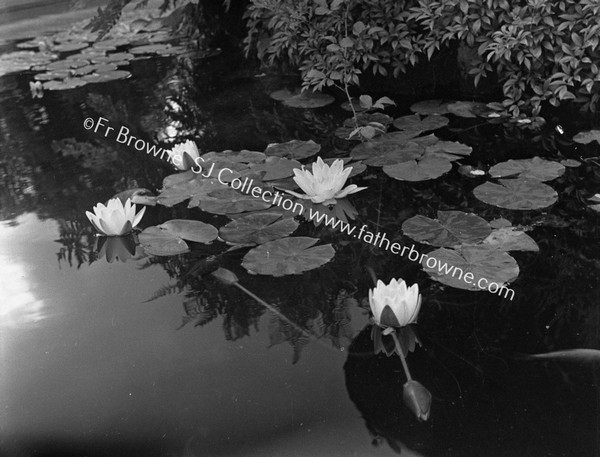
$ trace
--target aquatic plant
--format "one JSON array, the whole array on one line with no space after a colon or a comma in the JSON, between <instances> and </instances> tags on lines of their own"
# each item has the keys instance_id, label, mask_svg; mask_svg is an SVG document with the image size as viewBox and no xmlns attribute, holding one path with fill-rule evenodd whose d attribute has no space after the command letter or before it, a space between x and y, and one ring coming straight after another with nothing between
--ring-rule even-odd
<instances>
[{"instance_id":1,"label":"aquatic plant","mask_svg":"<svg viewBox=\"0 0 600 457\"><path fill-rule=\"evenodd\" d=\"M384 328L393 327L402 327L410 324L416 322L417 317L421 306L421 298L419 291L418 284L413 284L409 289L403 279L392 279L389 284L385 284L379 279L375 288L369 291L369 302L373 316L374 322L379 326Z\"/></svg>"},{"instance_id":2,"label":"aquatic plant","mask_svg":"<svg viewBox=\"0 0 600 457\"><path fill-rule=\"evenodd\" d=\"M86 210L86 215L97 231L106 236L120 236L128 233L139 224L147 207L143 207L136 215L136 205L132 203L130 199L127 199L124 204L119 198L113 198L108 201L106 205L99 203L93 208L93 213Z\"/></svg>"},{"instance_id":3,"label":"aquatic plant","mask_svg":"<svg viewBox=\"0 0 600 457\"><path fill-rule=\"evenodd\" d=\"M200 155L196 143L188 139L186 142L175 145L172 149L167 151L170 161L180 170L187 170L193 167Z\"/></svg>"},{"instance_id":4,"label":"aquatic plant","mask_svg":"<svg viewBox=\"0 0 600 457\"><path fill-rule=\"evenodd\" d=\"M354 183L344 188L345 183L352 171L352 167L344 168L343 160L335 160L331 166L327 165L319 156L316 161L312 165L312 173L302 167L302 169L294 169L294 180L306 195L287 190L287 192L297 197L304 199L309 199L313 202L325 205L335 204L337 199L341 199L350 194L366 189L366 187L358 187Z\"/></svg>"}]
</instances>

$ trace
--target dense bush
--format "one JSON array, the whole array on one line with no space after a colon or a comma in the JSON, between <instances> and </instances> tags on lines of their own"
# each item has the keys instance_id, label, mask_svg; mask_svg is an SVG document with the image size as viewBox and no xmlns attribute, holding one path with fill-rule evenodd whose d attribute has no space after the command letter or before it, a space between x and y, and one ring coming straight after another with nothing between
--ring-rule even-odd
<instances>
[{"instance_id":1,"label":"dense bush","mask_svg":"<svg viewBox=\"0 0 600 457\"><path fill-rule=\"evenodd\" d=\"M474 58L468 62L474 84L494 72L502 85L505 106L512 115L523 113L538 114L544 101L556 106L563 100L574 100L584 109L596 112L600 95L600 0L562 1L532 0L527 1L481 0L252 0L247 12L248 35L245 41L246 53L255 52L262 61L269 64L290 64L302 72L304 87L318 89L327 86L349 84L358 85L363 72L397 77L419 61L451 46L471 47Z\"/></svg>"}]
</instances>

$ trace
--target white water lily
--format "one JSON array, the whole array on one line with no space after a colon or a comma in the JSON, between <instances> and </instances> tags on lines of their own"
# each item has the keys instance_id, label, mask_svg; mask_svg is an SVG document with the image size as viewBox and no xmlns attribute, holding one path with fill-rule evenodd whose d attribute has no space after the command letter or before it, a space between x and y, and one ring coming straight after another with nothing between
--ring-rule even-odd
<instances>
[{"instance_id":1,"label":"white water lily","mask_svg":"<svg viewBox=\"0 0 600 457\"><path fill-rule=\"evenodd\" d=\"M387 286L379 279L375 288L369 291L369 301L374 320L377 325L384 328L391 327L402 327L415 322L421 306L421 297L419 293L418 284L414 284L408 289L404 280L400 280L392 279Z\"/></svg>"},{"instance_id":2,"label":"white water lily","mask_svg":"<svg viewBox=\"0 0 600 457\"><path fill-rule=\"evenodd\" d=\"M136 205L132 203L130 199L126 200L125 204L118 198L113 198L108 201L106 205L99 203L93 208L93 213L86 210L86 215L95 228L102 234L108 236L119 236L124 235L132 231L132 229L138 225L144 215L146 208L142 208L136 215Z\"/></svg>"},{"instance_id":3,"label":"white water lily","mask_svg":"<svg viewBox=\"0 0 600 457\"><path fill-rule=\"evenodd\" d=\"M335 204L337 199L343 198L350 194L366 189L366 187L359 187L353 184L343 188L353 167L344 168L344 162L340 159L336 159L331 166L327 165L319 156L317 161L312 164L312 173L304 168L293 170L295 175L294 180L297 184L305 193L306 195L287 190L287 192L297 197L310 200L315 203L320 203L326 205Z\"/></svg>"},{"instance_id":4,"label":"white water lily","mask_svg":"<svg viewBox=\"0 0 600 457\"><path fill-rule=\"evenodd\" d=\"M186 170L194 166L195 162L199 157L199 151L197 145L192 140L187 140L186 142L175 145L172 149L167 151L170 161L180 170Z\"/></svg>"}]
</instances>

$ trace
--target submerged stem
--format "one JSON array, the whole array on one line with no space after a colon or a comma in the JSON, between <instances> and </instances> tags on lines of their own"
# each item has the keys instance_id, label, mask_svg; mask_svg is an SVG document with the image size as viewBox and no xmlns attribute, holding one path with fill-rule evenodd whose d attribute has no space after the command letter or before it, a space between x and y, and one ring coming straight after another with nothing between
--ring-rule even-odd
<instances>
[{"instance_id":1,"label":"submerged stem","mask_svg":"<svg viewBox=\"0 0 600 457\"><path fill-rule=\"evenodd\" d=\"M412 381L412 377L410 373L409 369L398 338L396 332L396 330L393 330L391 334L395 344L397 352L401 360L407 379L407 381Z\"/></svg>"}]
</instances>

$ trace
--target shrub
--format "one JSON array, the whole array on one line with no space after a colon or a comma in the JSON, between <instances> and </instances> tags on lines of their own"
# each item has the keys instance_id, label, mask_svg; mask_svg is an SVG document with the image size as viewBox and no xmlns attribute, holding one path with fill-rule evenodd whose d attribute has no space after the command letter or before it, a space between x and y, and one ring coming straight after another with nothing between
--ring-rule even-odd
<instances>
[{"instance_id":1,"label":"shrub","mask_svg":"<svg viewBox=\"0 0 600 457\"><path fill-rule=\"evenodd\" d=\"M301 71L304 88L318 89L342 83L358 85L364 72L397 77L419 61L451 46L466 46L476 50L476 57L468 64L475 86L483 78L495 72L502 86L505 107L514 117L523 112L537 116L545 100L556 107L561 101L573 100L585 110L596 111L600 94L600 0L562 1L535 0L510 2L506 0L271 0L252 0L246 14L248 34L245 40L245 53L256 52L259 59L268 64L289 64Z\"/></svg>"}]
</instances>

